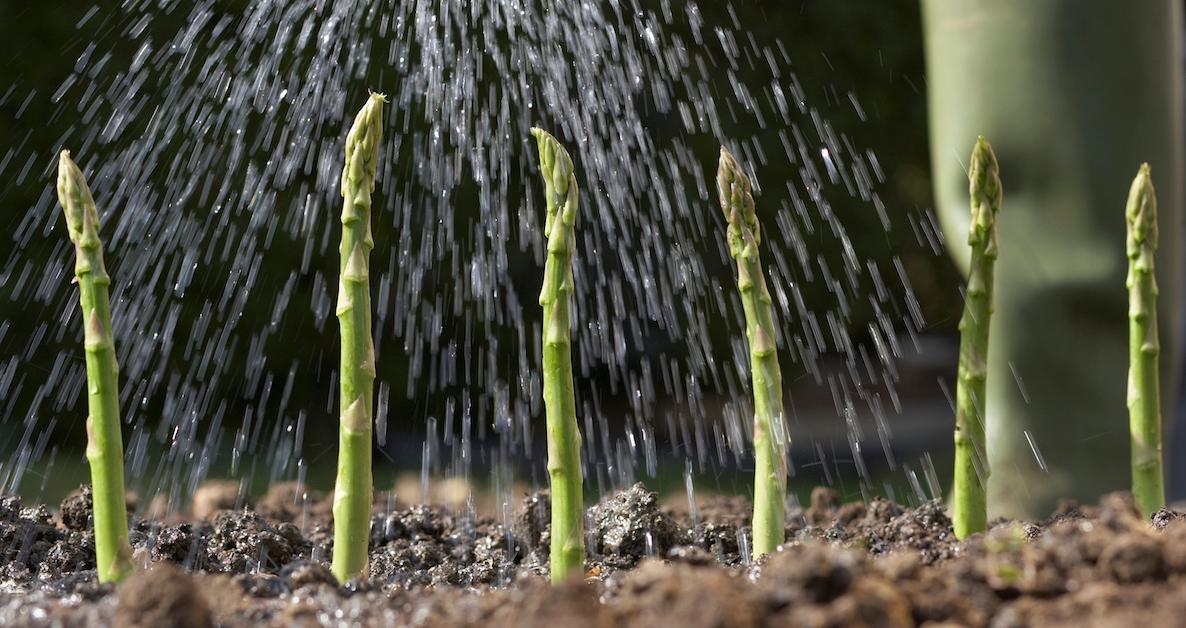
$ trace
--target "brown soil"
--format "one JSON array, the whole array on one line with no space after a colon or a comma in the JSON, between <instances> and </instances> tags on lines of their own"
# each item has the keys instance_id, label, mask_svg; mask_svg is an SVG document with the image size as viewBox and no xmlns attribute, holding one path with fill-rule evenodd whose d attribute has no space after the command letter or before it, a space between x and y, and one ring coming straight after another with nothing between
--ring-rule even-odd
<instances>
[{"instance_id":1,"label":"brown soil","mask_svg":"<svg viewBox=\"0 0 1186 628\"><path fill-rule=\"evenodd\" d=\"M56 515L42 506L24 507L17 497L0 498L0 624L30 626L246 626L379 625L446 626L837 626L1172 626L1186 616L1186 516L1166 509L1143 522L1126 496L1110 495L1094 508L1068 504L1043 522L996 522L988 533L957 543L940 503L905 509L884 500L842 504L834 492L817 488L807 509L790 517L782 550L752 565L741 550L748 545L748 502L733 497L702 500L695 523L687 513L663 506L640 485L611 496L589 509L588 572L585 581L554 588L547 583L548 498L545 492L526 496L512 522L467 517L424 506L377 511L372 524L370 578L338 585L327 565L333 544L329 501L324 495L299 493L290 485L276 487L263 499L246 507L233 484L210 488L187 520L131 519L134 556L145 568L117 588L95 582L89 489L65 499Z\"/></svg>"}]
</instances>

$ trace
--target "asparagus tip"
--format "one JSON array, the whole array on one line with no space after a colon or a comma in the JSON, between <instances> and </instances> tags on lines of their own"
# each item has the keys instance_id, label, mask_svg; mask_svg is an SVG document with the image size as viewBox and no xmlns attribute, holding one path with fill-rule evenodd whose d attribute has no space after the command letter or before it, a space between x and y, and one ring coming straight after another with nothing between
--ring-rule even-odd
<instances>
[{"instance_id":1,"label":"asparagus tip","mask_svg":"<svg viewBox=\"0 0 1186 628\"><path fill-rule=\"evenodd\" d=\"M1155 247L1157 236L1156 196L1151 176L1151 170L1148 163L1143 163L1133 181L1130 189L1126 211L1126 219L1134 244L1148 244Z\"/></svg>"},{"instance_id":2,"label":"asparagus tip","mask_svg":"<svg viewBox=\"0 0 1186 628\"><path fill-rule=\"evenodd\" d=\"M342 197L356 201L351 195L351 190L365 190L367 198L374 188L382 134L382 114L383 106L387 101L385 95L369 91L368 101L359 111L347 136L345 151L345 165L342 178Z\"/></svg>"},{"instance_id":3,"label":"asparagus tip","mask_svg":"<svg viewBox=\"0 0 1186 628\"><path fill-rule=\"evenodd\" d=\"M1002 190L998 161L990 143L983 136L979 136L971 155L969 174L969 191L974 208L988 207L989 211L980 213L978 224L972 226L986 228L992 222L1000 205Z\"/></svg>"},{"instance_id":4,"label":"asparagus tip","mask_svg":"<svg viewBox=\"0 0 1186 628\"><path fill-rule=\"evenodd\" d=\"M575 180L573 176L574 166L570 156L565 148L556 137L539 127L532 127L530 133L537 141L537 146L542 174L547 184L552 186L552 191L559 199L563 199L566 203L570 186L575 186Z\"/></svg>"},{"instance_id":5,"label":"asparagus tip","mask_svg":"<svg viewBox=\"0 0 1186 628\"><path fill-rule=\"evenodd\" d=\"M736 237L729 237L731 251L734 257L740 254L750 236L756 245L759 240L759 234L751 182L732 153L722 145L717 174L719 201L726 220L735 232Z\"/></svg>"},{"instance_id":6,"label":"asparagus tip","mask_svg":"<svg viewBox=\"0 0 1186 628\"><path fill-rule=\"evenodd\" d=\"M567 154L563 146L555 136L539 127L532 127L530 130L530 134L535 138L541 147L546 145L551 148L560 150Z\"/></svg>"},{"instance_id":7,"label":"asparagus tip","mask_svg":"<svg viewBox=\"0 0 1186 628\"><path fill-rule=\"evenodd\" d=\"M59 200L65 213L70 240L78 243L87 227L87 215L89 211L88 206L93 206L93 201L85 178L81 171L71 157L71 152L64 148L59 154L59 163L57 183L57 192ZM97 227L97 216L91 216L89 223Z\"/></svg>"},{"instance_id":8,"label":"asparagus tip","mask_svg":"<svg viewBox=\"0 0 1186 628\"><path fill-rule=\"evenodd\" d=\"M995 184L999 190L999 167L995 153L991 145L983 136L979 136L973 150L971 158L970 178L974 184L979 183L983 187L984 183Z\"/></svg>"},{"instance_id":9,"label":"asparagus tip","mask_svg":"<svg viewBox=\"0 0 1186 628\"><path fill-rule=\"evenodd\" d=\"M59 180L69 175L72 167L76 167L72 159L70 150L66 149L62 149L59 154L59 167L58 171L59 175Z\"/></svg>"}]
</instances>

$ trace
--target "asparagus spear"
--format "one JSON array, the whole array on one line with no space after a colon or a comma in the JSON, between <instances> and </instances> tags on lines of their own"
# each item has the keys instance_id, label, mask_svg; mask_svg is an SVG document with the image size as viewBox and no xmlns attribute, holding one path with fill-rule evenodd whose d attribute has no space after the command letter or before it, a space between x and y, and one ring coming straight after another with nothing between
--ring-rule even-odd
<instances>
[{"instance_id":1,"label":"asparagus spear","mask_svg":"<svg viewBox=\"0 0 1186 628\"><path fill-rule=\"evenodd\" d=\"M986 486L989 474L984 419L986 381L990 318L993 310L993 288L994 266L997 255L996 217L1001 206L1002 190L996 158L989 143L981 136L973 149L969 171L971 206L971 217L968 241L971 248L971 258L964 309L959 325L961 334L956 402L955 460L953 499L953 524L955 535L960 539L985 530L987 523Z\"/></svg>"},{"instance_id":2,"label":"asparagus spear","mask_svg":"<svg viewBox=\"0 0 1186 628\"><path fill-rule=\"evenodd\" d=\"M341 327L339 456L333 509L335 533L332 570L341 583L367 574L368 548L372 497L372 417L375 362L371 324L372 318L369 291L369 255L374 246L371 231L371 195L374 190L382 131L382 111L386 96L372 93L356 117L347 137L341 187L344 204L341 217L343 227L340 245L340 280L336 312Z\"/></svg>"},{"instance_id":3,"label":"asparagus spear","mask_svg":"<svg viewBox=\"0 0 1186 628\"><path fill-rule=\"evenodd\" d=\"M755 559L774 550L785 540L784 523L784 505L787 469L786 451L789 440L784 422L781 377L776 348L772 302L763 274L758 250L761 238L750 181L731 154L722 146L717 175L720 204L728 223L727 240L731 255L737 262L737 282L743 305L751 354L751 372L754 401L755 492L753 508L753 555Z\"/></svg>"},{"instance_id":4,"label":"asparagus spear","mask_svg":"<svg viewBox=\"0 0 1186 628\"><path fill-rule=\"evenodd\" d=\"M118 393L118 368L114 349L108 289L110 281L104 265L97 209L84 175L71 159L69 151L63 150L60 154L57 188L59 200L64 209L69 236L76 250L75 281L78 285L84 324L85 359L88 385L87 456L90 466L93 496L93 513L97 571L100 582L118 582L132 571L125 497L124 466Z\"/></svg>"},{"instance_id":5,"label":"asparagus spear","mask_svg":"<svg viewBox=\"0 0 1186 628\"><path fill-rule=\"evenodd\" d=\"M1158 359L1159 345L1156 309L1158 289L1155 281L1154 259L1158 235L1156 198L1148 164L1142 164L1130 190L1126 210L1128 271L1130 360L1127 401L1129 410L1132 445L1132 490L1137 506L1146 517L1165 505L1163 481Z\"/></svg>"},{"instance_id":6,"label":"asparagus spear","mask_svg":"<svg viewBox=\"0 0 1186 628\"><path fill-rule=\"evenodd\" d=\"M545 186L546 209L545 232L548 241L544 278L539 300L543 310L543 385L548 443L548 467L551 488L550 569L553 583L559 583L574 575L583 574L584 551L582 474L579 455L581 437L577 423L571 361L569 298L573 291L572 248L575 243L573 230L578 204L578 193L572 161L565 149L553 136L537 127L530 131L537 141L540 165Z\"/></svg>"}]
</instances>

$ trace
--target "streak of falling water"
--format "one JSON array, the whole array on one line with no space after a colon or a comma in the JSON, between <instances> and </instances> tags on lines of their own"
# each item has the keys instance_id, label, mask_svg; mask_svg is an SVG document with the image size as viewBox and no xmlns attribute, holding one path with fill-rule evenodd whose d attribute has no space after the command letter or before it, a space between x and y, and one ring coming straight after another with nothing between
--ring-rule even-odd
<instances>
[{"instance_id":1,"label":"streak of falling water","mask_svg":"<svg viewBox=\"0 0 1186 628\"><path fill-rule=\"evenodd\" d=\"M924 476L926 480L929 493L931 499L940 499L942 495L937 473L936 473L930 453L923 454L922 461Z\"/></svg>"},{"instance_id":2,"label":"streak of falling water","mask_svg":"<svg viewBox=\"0 0 1186 628\"><path fill-rule=\"evenodd\" d=\"M1035 459L1042 471L1048 471L1047 465L1044 457L1041 453L1037 446L1034 438L1032 434L1029 430L1024 430L1023 432L1028 444Z\"/></svg>"},{"instance_id":3,"label":"streak of falling water","mask_svg":"<svg viewBox=\"0 0 1186 628\"><path fill-rule=\"evenodd\" d=\"M736 528L736 538L738 545L740 559L743 565L748 566L752 563L752 553L750 547L750 539L747 529L749 528L741 527Z\"/></svg>"},{"instance_id":4,"label":"streak of falling water","mask_svg":"<svg viewBox=\"0 0 1186 628\"><path fill-rule=\"evenodd\" d=\"M377 402L377 407L375 411L375 442L380 447L385 446L387 437L388 419L388 412L390 392L390 387L387 382L381 382L378 387Z\"/></svg>"},{"instance_id":5,"label":"streak of falling water","mask_svg":"<svg viewBox=\"0 0 1186 628\"><path fill-rule=\"evenodd\" d=\"M628 1L557 3L540 0L315 0L169 3L131 0L77 8L78 37L62 46L73 67L52 92L14 84L2 97L23 124L35 118L54 131L0 148L0 198L30 198L0 252L0 422L7 431L0 444L19 453L0 464L3 489L17 489L52 437L80 450L84 381L79 314L70 280L71 254L52 191L53 156L64 145L75 151L99 202L108 259L132 487L179 505L214 468L272 482L304 476L305 465L333 460L337 390L335 308L341 139L369 87L390 97L373 222L374 332L378 365L377 439L401 464L415 459L414 434L425 416L441 417L440 452L423 443L424 473L446 471L466 478L494 444L521 468L542 466L538 283L544 255L540 186L527 129L542 124L566 141L578 165L581 196L575 268L573 346L590 487L599 468L608 474L606 486L628 483L640 452L652 477L665 439L703 470L743 465L753 427L737 417L718 424L717 402L749 398L743 326L711 183L718 141L725 141L751 170L760 198L765 268L778 311L778 341L786 370L850 389L850 411L837 417L857 436L860 421L875 420L889 457L879 398L897 403L895 361L925 322L896 249L890 252L898 283L886 285L883 264L855 245L842 203L864 208L878 230L894 229L877 190L886 178L877 156L833 120L832 96L818 109L781 41L757 39L715 4ZM909 217L920 246L935 246L932 217ZM865 121L858 93L848 91L848 105ZM692 462L685 477L693 518ZM858 436L852 454L864 469Z\"/></svg>"},{"instance_id":6,"label":"streak of falling water","mask_svg":"<svg viewBox=\"0 0 1186 628\"><path fill-rule=\"evenodd\" d=\"M1015 364L1011 361L1009 361L1008 365L1018 387L1019 392L1022 396L1023 399L1026 404L1030 404L1030 398L1027 390L1016 368Z\"/></svg>"}]
</instances>

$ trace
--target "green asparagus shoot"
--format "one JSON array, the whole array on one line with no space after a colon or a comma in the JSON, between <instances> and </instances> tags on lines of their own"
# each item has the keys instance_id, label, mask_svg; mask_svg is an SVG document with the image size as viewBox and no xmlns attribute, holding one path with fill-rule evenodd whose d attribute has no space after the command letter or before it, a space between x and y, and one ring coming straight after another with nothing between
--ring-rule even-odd
<instances>
[{"instance_id":1,"label":"green asparagus shoot","mask_svg":"<svg viewBox=\"0 0 1186 628\"><path fill-rule=\"evenodd\" d=\"M1132 490L1137 506L1146 518L1165 505L1163 478L1159 379L1158 363L1160 351L1156 310L1158 290L1155 277L1154 259L1158 236L1156 197L1148 164L1143 164L1131 186L1126 209L1128 270L1130 363L1127 400L1129 411L1131 439Z\"/></svg>"},{"instance_id":2,"label":"green asparagus shoot","mask_svg":"<svg viewBox=\"0 0 1186 628\"><path fill-rule=\"evenodd\" d=\"M737 283L743 306L750 350L754 413L755 489L753 508L753 555L755 559L773 551L784 542L785 499L789 438L784 419L780 369L777 355L772 300L765 281L759 254L761 238L750 181L732 155L722 146L717 175L720 204L728 224L726 237L731 255L737 262Z\"/></svg>"},{"instance_id":3,"label":"green asparagus shoot","mask_svg":"<svg viewBox=\"0 0 1186 628\"><path fill-rule=\"evenodd\" d=\"M957 378L954 487L953 492L953 525L956 538L963 539L987 528L986 485L990 474L986 447L985 400L990 319L993 311L993 289L994 267L998 252L996 218L1001 206L1002 190L997 161L990 145L981 136L972 151L969 171L971 216L968 243L971 248L971 259L966 290L965 306L959 324L961 334Z\"/></svg>"},{"instance_id":4,"label":"green asparagus shoot","mask_svg":"<svg viewBox=\"0 0 1186 628\"><path fill-rule=\"evenodd\" d=\"M547 238L547 253L543 282L539 300L543 310L543 392L545 407L548 450L548 468L551 490L550 566L552 582L559 583L571 577L583 575L584 553L583 489L580 456L581 437L577 423L571 355L570 330L570 297L573 291L572 256L575 243L574 225L578 207L578 192L572 160L558 140L538 127L530 131L537 141L540 165L545 186L546 212L544 231Z\"/></svg>"},{"instance_id":5,"label":"green asparagus shoot","mask_svg":"<svg viewBox=\"0 0 1186 628\"><path fill-rule=\"evenodd\" d=\"M71 159L69 151L63 150L60 154L57 188L59 200L64 209L69 236L76 249L75 281L78 285L84 330L85 360L88 386L87 455L91 473L93 497L93 520L98 578L100 582L119 582L132 571L125 494L124 462L118 394L118 367L115 355L108 288L110 281L104 264L97 209L84 175Z\"/></svg>"},{"instance_id":6,"label":"green asparagus shoot","mask_svg":"<svg viewBox=\"0 0 1186 628\"><path fill-rule=\"evenodd\" d=\"M340 275L336 313L340 323L340 410L338 466L333 509L335 531L332 570L339 582L366 576L368 566L368 547L372 500L372 438L373 386L376 373L369 288L369 255L374 246L371 231L371 196L375 186L382 132L382 112L386 96L372 93L356 117L346 139L345 160L341 182L341 192L344 202L341 218Z\"/></svg>"}]
</instances>

